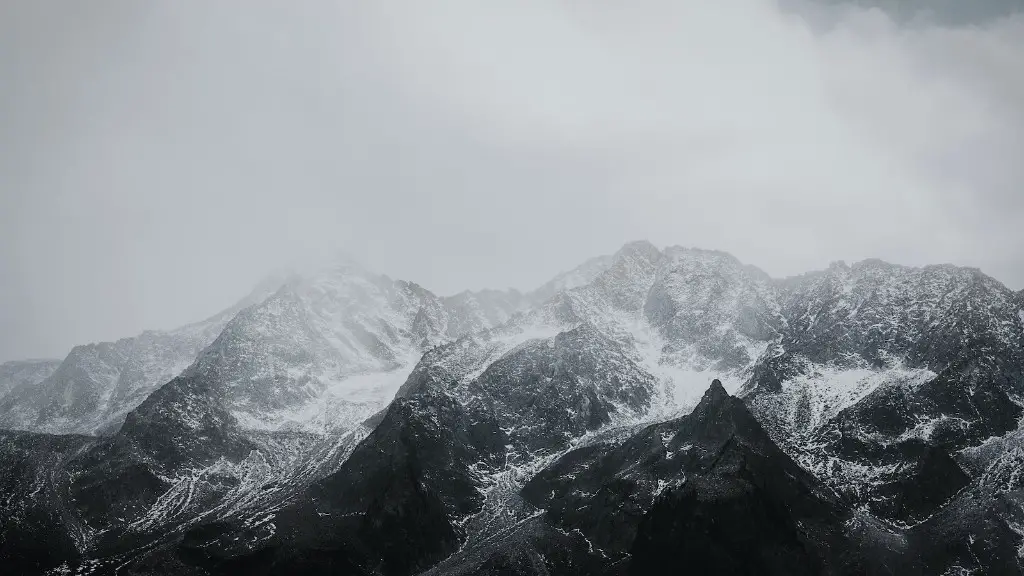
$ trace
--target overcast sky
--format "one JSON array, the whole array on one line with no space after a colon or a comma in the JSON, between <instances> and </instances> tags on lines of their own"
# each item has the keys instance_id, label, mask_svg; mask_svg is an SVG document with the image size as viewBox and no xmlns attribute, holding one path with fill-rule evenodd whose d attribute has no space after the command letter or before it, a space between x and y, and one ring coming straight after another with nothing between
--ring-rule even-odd
<instances>
[{"instance_id":1,"label":"overcast sky","mask_svg":"<svg viewBox=\"0 0 1024 576\"><path fill-rule=\"evenodd\" d=\"M63 356L74 344L133 335L146 328L169 328L216 313L241 297L266 273L292 260L344 249L378 271L419 283L441 294L482 287L533 287L559 271L632 240L724 249L778 277L824 267L832 260L876 257L911 265L946 262L979 267L1015 289L1024 288L1024 15L1017 0L892 2L900 11L872 9L870 1L658 0L381 1L47 2L0 2L0 359Z\"/></svg>"}]
</instances>

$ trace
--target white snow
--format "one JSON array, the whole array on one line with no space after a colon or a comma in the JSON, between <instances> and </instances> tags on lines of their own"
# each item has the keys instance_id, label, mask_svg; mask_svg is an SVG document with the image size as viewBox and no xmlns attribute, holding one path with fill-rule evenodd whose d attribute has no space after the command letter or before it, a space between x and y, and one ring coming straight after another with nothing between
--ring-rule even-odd
<instances>
[{"instance_id":1,"label":"white snow","mask_svg":"<svg viewBox=\"0 0 1024 576\"><path fill-rule=\"evenodd\" d=\"M821 365L812 367L808 374L803 374L783 383L779 396L786 411L790 425L794 427L794 432L806 433L817 429L843 410L857 403L880 386L887 385L902 385L917 386L934 378L936 374L928 369L911 369L898 365L884 369L843 369ZM807 418L807 422L796 422L797 418L802 412Z\"/></svg>"},{"instance_id":2,"label":"white snow","mask_svg":"<svg viewBox=\"0 0 1024 576\"><path fill-rule=\"evenodd\" d=\"M325 434L350 429L386 406L394 397L396 392L407 379L416 364L413 356L408 356L400 368L386 371L359 373L328 383L321 393L308 399L305 403L284 409L272 411L263 410L257 411L235 410L233 414L243 429L265 431L296 430Z\"/></svg>"},{"instance_id":3,"label":"white snow","mask_svg":"<svg viewBox=\"0 0 1024 576\"><path fill-rule=\"evenodd\" d=\"M624 326L635 344L635 350L639 358L640 365L655 377L658 383L651 409L644 419L650 421L665 420L688 413L697 405L714 379L719 379L728 393L735 394L741 388L747 376L746 370L728 371L714 370L710 361L695 354L688 356L677 354L667 355L662 352L665 344L663 338L642 318Z\"/></svg>"}]
</instances>

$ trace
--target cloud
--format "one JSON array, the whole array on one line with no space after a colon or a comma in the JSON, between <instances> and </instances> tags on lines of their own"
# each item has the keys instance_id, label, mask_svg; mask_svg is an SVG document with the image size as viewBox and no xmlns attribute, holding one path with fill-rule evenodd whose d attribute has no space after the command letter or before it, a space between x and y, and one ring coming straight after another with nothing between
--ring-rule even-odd
<instances>
[{"instance_id":1,"label":"cloud","mask_svg":"<svg viewBox=\"0 0 1024 576\"><path fill-rule=\"evenodd\" d=\"M471 123L478 137L520 155L546 154L590 157L615 180L610 213L635 217L634 228L671 242L724 245L781 274L818 264L829 254L858 258L876 254L914 263L951 260L982 265L1018 286L1024 278L1006 266L1021 258L1020 239L1011 232L1021 219L1021 138L1024 71L1017 65L1024 54L1024 18L1018 15L995 19L981 26L898 25L882 10L839 6L829 28L814 31L801 13L782 13L771 3L757 0L698 3L643 1L628 4L527 2L503 9L455 0L436 10L436 3L415 14L391 12L380 20L388 38L402 38L389 46L406 92L426 95L451 114ZM671 230L673 221L698 233Z\"/></svg>"},{"instance_id":2,"label":"cloud","mask_svg":"<svg viewBox=\"0 0 1024 576\"><path fill-rule=\"evenodd\" d=\"M0 197L1 357L59 354L74 343L180 324L227 306L264 273L291 259L316 257L342 249L394 276L412 279L442 293L485 286L528 288L577 262L633 239L725 249L777 276L825 266L830 260L878 257L912 265L947 261L980 267L1016 289L1024 286L1024 68L1024 16L994 9L972 21L901 14L846 4L813 4L792 0L783 8L767 0L591 2L438 0L434 2L215 3L204 7L107 2L72 11L44 3L6 6L0 17L0 70L14 88L0 97Z\"/></svg>"}]
</instances>

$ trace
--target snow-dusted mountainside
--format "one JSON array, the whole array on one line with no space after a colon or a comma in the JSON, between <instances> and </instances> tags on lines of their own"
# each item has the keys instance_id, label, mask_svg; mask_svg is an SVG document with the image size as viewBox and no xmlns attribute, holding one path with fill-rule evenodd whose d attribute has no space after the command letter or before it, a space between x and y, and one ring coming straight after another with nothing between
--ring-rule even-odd
<instances>
[{"instance_id":1,"label":"snow-dusted mountainside","mask_svg":"<svg viewBox=\"0 0 1024 576\"><path fill-rule=\"evenodd\" d=\"M305 277L295 276L266 300L239 313L183 374L184 379L201 379L212 387L204 401L216 400L228 410L241 428L248 430L299 430L318 432L341 428L346 430L388 403L427 348L479 329L487 329L506 320L515 308L515 296L496 292L464 293L452 298L440 298L414 283L392 280L347 263ZM183 407L179 417L187 421L195 412Z\"/></svg>"},{"instance_id":2,"label":"snow-dusted mountainside","mask_svg":"<svg viewBox=\"0 0 1024 576\"><path fill-rule=\"evenodd\" d=\"M514 314L528 310L528 297L515 290L500 291L496 290L483 290L481 291L465 291L453 296L442 298L442 305L446 312L446 319L444 335L447 339L453 339L500 325L508 321Z\"/></svg>"},{"instance_id":3,"label":"snow-dusted mountainside","mask_svg":"<svg viewBox=\"0 0 1024 576\"><path fill-rule=\"evenodd\" d=\"M434 379L466 381L526 341L548 338L584 326L614 343L658 382L652 392L670 408L692 407L715 375L721 377L735 390L748 378L758 356L778 334L778 324L783 321L771 296L772 287L767 276L724 253L692 249L673 248L662 252L646 242L630 243L605 261L604 269L588 283L560 292L542 304L491 331L480 332L426 354L417 370L438 371Z\"/></svg>"},{"instance_id":4,"label":"snow-dusted mountainside","mask_svg":"<svg viewBox=\"0 0 1024 576\"><path fill-rule=\"evenodd\" d=\"M42 480L49 490L70 495L59 512L76 520L67 526L80 554L137 539L174 540L196 524L216 518L252 524L312 482L336 468L369 431L361 422L387 405L425 350L460 334L464 326L487 328L511 315L517 295L494 292L466 293L444 300L418 285L374 274L347 262L307 275L293 275L268 297L239 311L181 373L157 389L127 415L121 428L109 437L83 441L75 454L60 464L69 476ZM27 436L8 436L8 449L20 455ZM28 492L35 498L44 498L47 491Z\"/></svg>"},{"instance_id":5,"label":"snow-dusted mountainside","mask_svg":"<svg viewBox=\"0 0 1024 576\"><path fill-rule=\"evenodd\" d=\"M789 326L778 343L762 358L745 391L748 403L780 443L810 469L839 489L845 489L879 513L899 521L914 522L923 519L965 483L950 455L994 436L1000 436L1018 427L1024 390L1024 320L1020 319L1017 296L997 281L973 269L944 266L909 268L871 260L852 265L836 264L824 271L781 282L780 298ZM924 465L939 462L930 447L942 450L949 487L939 492L931 506L918 506L917 511L895 503L905 496L902 486L919 478Z\"/></svg>"},{"instance_id":6,"label":"snow-dusted mountainside","mask_svg":"<svg viewBox=\"0 0 1024 576\"><path fill-rule=\"evenodd\" d=\"M612 256L606 255L592 258L577 267L559 274L543 285L526 295L527 299L536 304L542 303L561 292L587 285L611 266L613 260Z\"/></svg>"},{"instance_id":7,"label":"snow-dusted mountainside","mask_svg":"<svg viewBox=\"0 0 1024 576\"><path fill-rule=\"evenodd\" d=\"M229 320L240 310L266 296L275 286L277 280L269 279L236 305L206 320L169 331L147 331L137 336L116 341L76 346L62 362L43 380L25 382L0 399L0 429L13 429L56 434L102 434L116 430L128 412L136 407L151 393L190 365L198 352L214 340Z\"/></svg>"},{"instance_id":8,"label":"snow-dusted mountainside","mask_svg":"<svg viewBox=\"0 0 1024 576\"><path fill-rule=\"evenodd\" d=\"M42 359L11 361L0 364L0 400L13 389L25 384L37 384L47 378L57 369L61 362L60 360Z\"/></svg>"},{"instance_id":9,"label":"snow-dusted mountainside","mask_svg":"<svg viewBox=\"0 0 1024 576\"><path fill-rule=\"evenodd\" d=\"M268 347L272 343L263 337L275 329L270 324L283 322L306 323L322 332L309 341L293 340L291 352L280 351L280 356L310 354L309 364L321 363L324 373L308 377L319 379L321 386L364 373L362 386L371 395L382 386L396 388L406 374L389 372L415 364L422 346L444 342L467 333L499 325L524 307L524 297L516 291L467 291L443 300L410 283L408 301L394 305L411 307L412 318L385 318L381 326L359 325L351 310L379 304L362 298L396 298L401 294L370 294L376 287L369 284L361 287L330 286L321 278L319 285L302 286L301 276L291 275L293 284L281 293L276 290L286 281L278 276L263 283L237 305L209 319L169 331L148 331L133 338L76 347L60 365L38 379L27 378L29 362L5 364L20 385L5 398L0 395L0 428L52 433L100 434L115 431L129 411L138 406L150 393L192 365L200 352L220 336L221 351L235 356L231 359L222 358L216 362L234 362L238 380L254 375L251 370L278 371L261 377L281 377L283 366L242 366L249 357L275 358L266 348L244 351L239 346ZM287 317L296 290L309 290L310 303L303 319ZM254 310L244 312L251 321L228 324L238 312L257 304ZM294 414L282 417L306 421L317 416L313 414ZM223 369L210 363L205 369ZM395 329L409 333L397 337ZM350 287L353 294L339 294ZM339 327L327 326L337 320ZM280 336L286 340L296 334ZM272 427L285 424L264 423ZM205 358L213 358L213 350Z\"/></svg>"},{"instance_id":10,"label":"snow-dusted mountainside","mask_svg":"<svg viewBox=\"0 0 1024 576\"><path fill-rule=\"evenodd\" d=\"M290 278L272 293L235 314L178 374L144 398L110 437L50 436L18 432L0 434L0 514L0 558L30 574L49 568L85 573L166 574L656 574L685 565L699 574L914 574L1021 573L1024 522L1024 442L1019 425L1024 395L1024 298L976 270L949 266L903 267L870 260L779 281L723 252L635 243L570 271L530 293L483 291L441 298L413 283L389 279L349 263Z\"/></svg>"}]
</instances>

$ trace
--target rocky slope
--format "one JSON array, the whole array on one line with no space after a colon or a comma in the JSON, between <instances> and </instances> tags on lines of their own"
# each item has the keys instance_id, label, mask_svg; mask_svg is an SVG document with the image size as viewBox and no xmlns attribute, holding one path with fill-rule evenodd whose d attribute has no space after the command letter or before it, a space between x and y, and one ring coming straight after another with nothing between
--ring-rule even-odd
<instances>
[{"instance_id":1,"label":"rocky slope","mask_svg":"<svg viewBox=\"0 0 1024 576\"><path fill-rule=\"evenodd\" d=\"M421 287L345 264L289 280L268 297L240 311L179 375L150 394L128 414L121 429L106 438L9 433L0 437L0 459L9 464L0 491L7 519L0 528L0 556L31 573L49 568L121 574L340 573L363 574L650 574L684 565L697 574L878 574L1020 573L1024 522L1024 441L1018 426L1024 382L1024 304L1020 296L976 270L944 266L908 268L871 260L778 281L724 253L637 242L561 276L533 293L485 291L441 299Z\"/></svg>"},{"instance_id":2,"label":"rocky slope","mask_svg":"<svg viewBox=\"0 0 1024 576\"><path fill-rule=\"evenodd\" d=\"M903 523L922 520L964 483L962 474L950 457L968 447L1017 429L1024 387L1024 325L1015 293L976 270L946 266L908 268L869 260L851 266L836 264L825 271L781 282L780 298L790 326L761 360L743 392L749 404L779 442L805 466L836 487L855 494L876 512ZM940 460L949 484L938 491L932 506L911 510L892 501Z\"/></svg>"}]
</instances>

